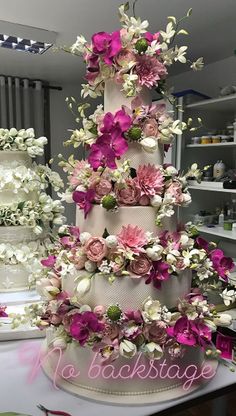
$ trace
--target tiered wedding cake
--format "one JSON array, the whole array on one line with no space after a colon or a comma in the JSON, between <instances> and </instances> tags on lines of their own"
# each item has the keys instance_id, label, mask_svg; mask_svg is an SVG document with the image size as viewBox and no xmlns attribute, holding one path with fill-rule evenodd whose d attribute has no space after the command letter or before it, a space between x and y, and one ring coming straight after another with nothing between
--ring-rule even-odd
<instances>
[{"instance_id":1,"label":"tiered wedding cake","mask_svg":"<svg viewBox=\"0 0 236 416\"><path fill-rule=\"evenodd\" d=\"M47 251L51 243L47 235L51 221L58 224L62 224L62 216L63 208L60 201L54 201L45 192L50 183L58 191L63 185L59 175L48 167L32 163L32 158L43 154L43 148L47 141L46 137L35 138L33 129L19 130L13 129L0 129L0 249L0 292L15 292L27 290L35 285L35 277L40 270L41 259L47 255Z\"/></svg>"},{"instance_id":2,"label":"tiered wedding cake","mask_svg":"<svg viewBox=\"0 0 236 416\"><path fill-rule=\"evenodd\" d=\"M87 161L75 161L72 155L67 162L63 159L60 164L69 174L69 186L65 199L72 198L77 205L76 226L62 226L59 231L59 237L50 254L43 262L43 277L37 287L48 300L36 314L39 326L48 327L45 355L42 359L44 370L61 387L73 393L100 400L136 404L175 398L190 388L195 377L200 385L203 378L211 378L214 371L204 369L204 350L211 354L215 349L211 339L211 333L215 326L212 308L198 290L191 291L192 271L196 281L208 282L226 280L232 263L200 238L192 225L177 227L176 208L190 203L185 176L179 174L172 165L163 165L164 144L170 144L175 133L180 134L186 125L172 118L163 104L152 105L149 90L156 85L163 94L167 67L173 61L185 62L185 47L169 48L170 40L176 33L176 20L172 17L166 32L152 34L146 31L147 22L127 17L127 4L119 8L123 29L111 34L103 32L93 35L91 45L80 35L72 49L73 53L82 53L86 60L88 85L83 85L83 93L94 97L105 90L105 109L100 106L87 119L84 113L86 106L78 106L83 128L74 131L67 144L86 145L89 152ZM186 386L185 390L177 390L181 386Z\"/></svg>"}]
</instances>

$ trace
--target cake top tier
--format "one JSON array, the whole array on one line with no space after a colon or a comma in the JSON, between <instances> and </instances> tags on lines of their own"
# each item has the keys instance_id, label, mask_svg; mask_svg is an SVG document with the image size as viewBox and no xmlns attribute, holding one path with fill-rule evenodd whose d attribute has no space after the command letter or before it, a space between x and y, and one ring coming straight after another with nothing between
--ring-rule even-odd
<instances>
[{"instance_id":1,"label":"cake top tier","mask_svg":"<svg viewBox=\"0 0 236 416\"><path fill-rule=\"evenodd\" d=\"M22 158L16 154L19 152L24 152L28 154L31 158L35 158L37 156L42 156L44 152L44 147L47 143L47 137L42 137L36 138L35 133L33 128L26 129L22 129L18 130L14 128L8 129L0 128L0 151L14 152L16 157ZM23 160L26 157L22 156Z\"/></svg>"}]
</instances>

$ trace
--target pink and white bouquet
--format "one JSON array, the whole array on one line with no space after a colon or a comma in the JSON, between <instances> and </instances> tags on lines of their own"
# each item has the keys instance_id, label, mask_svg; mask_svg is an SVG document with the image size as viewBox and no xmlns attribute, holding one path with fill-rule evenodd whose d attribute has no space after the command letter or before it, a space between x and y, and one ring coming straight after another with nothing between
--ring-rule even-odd
<instances>
[{"instance_id":1,"label":"pink and white bouquet","mask_svg":"<svg viewBox=\"0 0 236 416\"><path fill-rule=\"evenodd\" d=\"M220 283L222 287L226 287L228 282L229 274L234 266L232 259L225 256L222 250L216 249L213 244L208 243L196 234L196 230L191 227L173 232L165 231L156 236L136 226L130 225L123 227L117 235L110 235L106 229L103 236L93 236L87 232L80 233L78 227L63 227L59 230L61 236L47 259L41 261L45 269L43 273L46 280L42 279L37 286L47 298L60 293L60 284L62 277L70 274L79 276L81 270L88 272L82 280L83 282L77 288L77 296L81 296L90 289L91 280L96 273L112 282L116 278L121 279L125 276L135 279L142 279L147 284L151 284L160 289L162 282L180 274L186 270L192 270L195 280L206 286Z\"/></svg>"},{"instance_id":2,"label":"pink and white bouquet","mask_svg":"<svg viewBox=\"0 0 236 416\"><path fill-rule=\"evenodd\" d=\"M107 166L114 170L117 166L116 161L120 159L126 153L131 142L137 143L141 149L148 153L152 153L156 151L159 144L163 144L167 151L169 146L173 141L176 134L181 135L183 130L187 129L187 124L178 120L174 120L169 112L167 112L165 104L160 104L144 105L138 96L131 103L131 108L124 106L114 114L110 112L105 113L101 105L98 106L94 113L87 118L85 115L85 106L88 108L88 105L84 105L78 106L74 99L69 103L69 108L73 111L73 104L78 107L80 117L76 117L76 121L82 124L82 128L73 130L70 139L64 143L66 147L71 144L76 148L82 144L88 152L88 159L94 170L101 166Z\"/></svg>"},{"instance_id":3,"label":"pink and white bouquet","mask_svg":"<svg viewBox=\"0 0 236 416\"><path fill-rule=\"evenodd\" d=\"M168 73L168 67L177 62L184 64L188 62L193 70L200 70L203 65L203 59L199 58L196 62L191 62L186 56L187 46L180 46L172 44L178 35L188 35L187 31L180 28L180 23L185 18L189 17L192 11L191 9L187 12L186 16L178 21L172 15L168 19L168 23L165 31L161 30L151 34L148 30L149 24L147 20L141 21L141 19L127 14L129 7L129 1L126 4L119 7L119 13L121 29L111 33L105 32L99 32L94 34L90 43L82 36L78 36L76 41L69 50L73 54L83 56L86 66L86 76L87 84L82 84L82 97L90 96L94 98L102 94L104 87L106 81L111 79L116 82L124 93L128 97L137 95L143 87L150 89L155 88L161 93L165 92L165 80Z\"/></svg>"},{"instance_id":4,"label":"pink and white bouquet","mask_svg":"<svg viewBox=\"0 0 236 416\"><path fill-rule=\"evenodd\" d=\"M165 217L171 217L174 213L175 206L187 206L191 201L191 197L188 191L186 178L184 174L179 174L177 170L171 165L167 164L162 166L146 165L140 165L137 170L130 168L129 162L119 163L117 169L105 168L99 167L95 173L90 164L86 161L76 161L71 156L68 161L61 161L60 164L69 175L69 186L63 198L70 202L74 201L83 210L86 218L94 204L99 204L107 210L119 210L119 207L126 206L152 206L156 211L156 224L160 226L161 220Z\"/></svg>"}]
</instances>

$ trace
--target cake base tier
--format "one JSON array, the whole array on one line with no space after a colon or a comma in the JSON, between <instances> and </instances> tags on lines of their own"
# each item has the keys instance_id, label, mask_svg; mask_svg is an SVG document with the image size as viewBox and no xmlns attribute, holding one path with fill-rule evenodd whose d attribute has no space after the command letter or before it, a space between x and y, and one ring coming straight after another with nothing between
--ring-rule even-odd
<instances>
[{"instance_id":1,"label":"cake base tier","mask_svg":"<svg viewBox=\"0 0 236 416\"><path fill-rule=\"evenodd\" d=\"M98 358L90 349L78 346L75 342L68 344L67 350L61 351L48 347L50 340L48 336L43 345L41 359L42 367L47 376L60 388L74 394L88 399L106 403L124 405L138 405L151 404L176 399L181 396L186 395L201 387L215 375L218 363L213 360L209 360L205 361L202 351L198 348L193 348L187 347L184 358L171 360L169 357L164 355L161 360L152 361L153 365L150 371L150 361L144 356L140 354L131 359L126 359L120 356L117 360L106 366L100 366L100 362ZM189 384L187 378L190 372L190 368L194 369L198 379ZM202 372L207 373L208 368L208 378L202 376ZM161 366L166 369L161 375L160 370ZM74 377L68 377L69 371Z\"/></svg>"},{"instance_id":2,"label":"cake base tier","mask_svg":"<svg viewBox=\"0 0 236 416\"><path fill-rule=\"evenodd\" d=\"M191 291L192 274L190 270L187 270L182 272L179 276L172 276L167 280L161 282L161 288L159 289L155 288L153 284L145 284L145 278L141 277L134 277L126 276L118 277L111 283L108 282L108 277L97 274L92 277L90 290L81 297L77 295L76 287L80 280L80 278L75 280L75 276L69 275L63 277L62 286L63 290L71 296L76 296L83 304L87 304L92 308L98 305L102 305L108 307L118 303L122 309L139 309L142 302L150 296L152 299L159 300L161 304L166 306L168 308L172 308L176 307L178 300L182 298ZM92 275L84 270L79 272L75 275L83 277L90 276Z\"/></svg>"},{"instance_id":3,"label":"cake base tier","mask_svg":"<svg viewBox=\"0 0 236 416\"><path fill-rule=\"evenodd\" d=\"M153 232L155 236L159 232L165 230L172 231L176 230L176 214L169 218L168 217L162 218L162 226L155 226L156 210L153 206L123 206L119 207L117 212L108 211L99 205L94 205L85 220L83 211L77 207L76 212L76 224L79 228L81 232L87 231L88 232L95 236L99 236L103 235L105 228L111 234L116 234L120 232L122 227L131 224L139 227L146 231Z\"/></svg>"}]
</instances>

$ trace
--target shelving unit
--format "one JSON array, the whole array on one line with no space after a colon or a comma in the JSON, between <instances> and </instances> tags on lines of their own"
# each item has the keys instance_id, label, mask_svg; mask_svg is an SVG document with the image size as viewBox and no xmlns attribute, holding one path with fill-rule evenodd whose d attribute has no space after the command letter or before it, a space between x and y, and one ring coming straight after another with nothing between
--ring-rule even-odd
<instances>
[{"instance_id":1,"label":"shelving unit","mask_svg":"<svg viewBox=\"0 0 236 416\"><path fill-rule=\"evenodd\" d=\"M204 144L191 144L191 138L193 135L200 136L205 135L208 131L219 130L223 130L228 122L233 122L236 112L236 94L233 95L204 100L185 105L184 99L180 98L178 103L179 107L178 116L179 119L185 121L190 117L194 120L201 117L204 126L196 133L185 132L182 136L177 136L176 155L176 165L179 170L186 171L193 163L197 163L200 169L207 165L214 165L217 160L222 160L226 165L226 169L236 168L236 138L231 142ZM236 189L224 189L223 186L214 182L203 182L199 184L192 181L188 187L192 195L192 204L187 208L180 209L180 216L182 221L185 222L193 220L193 216L203 210L213 212L217 207L221 208L236 195ZM231 248L236 244L236 234L231 231L227 231L218 226L213 227L203 226L199 226L199 231L204 234L208 239L227 241Z\"/></svg>"},{"instance_id":2,"label":"shelving unit","mask_svg":"<svg viewBox=\"0 0 236 416\"><path fill-rule=\"evenodd\" d=\"M201 233L207 234L222 238L228 239L233 241L236 242L236 233L234 233L231 231L227 231L223 229L224 228L217 226L213 227L201 226L196 227L198 228Z\"/></svg>"}]
</instances>

